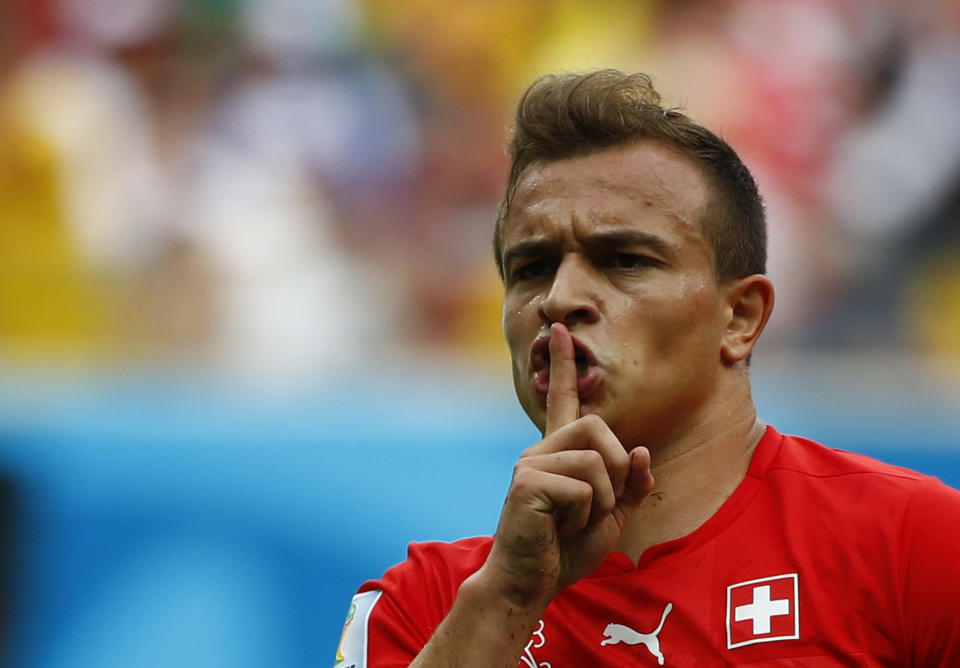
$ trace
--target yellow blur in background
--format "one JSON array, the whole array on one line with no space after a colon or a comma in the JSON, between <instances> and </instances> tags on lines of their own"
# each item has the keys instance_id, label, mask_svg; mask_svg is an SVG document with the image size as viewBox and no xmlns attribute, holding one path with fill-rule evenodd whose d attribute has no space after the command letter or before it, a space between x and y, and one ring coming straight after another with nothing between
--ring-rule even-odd
<instances>
[{"instance_id":1,"label":"yellow blur in background","mask_svg":"<svg viewBox=\"0 0 960 668\"><path fill-rule=\"evenodd\" d=\"M77 255L73 236L67 222L62 187L63 176L60 157L47 136L31 125L30 110L24 105L18 91L7 89L3 98L6 103L0 113L0 210L4 219L0 228L0 333L5 357L14 359L49 358L65 361L108 347L106 338L112 314L105 295L110 286L95 278Z\"/></svg>"},{"instance_id":2,"label":"yellow blur in background","mask_svg":"<svg viewBox=\"0 0 960 668\"><path fill-rule=\"evenodd\" d=\"M960 127L952 110L960 99L960 21L955 3L829 0L808 1L656 2L538 0L532 2L223 0L46 1L6 3L0 69L0 196L0 359L17 366L130 369L168 366L279 382L312 383L373 355L390 359L413 355L506 365L498 327L499 287L489 253L489 234L505 173L504 147L515 97L541 72L609 66L652 72L666 98L727 137L753 170L766 197L771 229L771 273L779 289L777 311L766 344L771 351L848 350L955 358L960 352L948 332L955 317L957 194L960 182Z\"/></svg>"}]
</instances>

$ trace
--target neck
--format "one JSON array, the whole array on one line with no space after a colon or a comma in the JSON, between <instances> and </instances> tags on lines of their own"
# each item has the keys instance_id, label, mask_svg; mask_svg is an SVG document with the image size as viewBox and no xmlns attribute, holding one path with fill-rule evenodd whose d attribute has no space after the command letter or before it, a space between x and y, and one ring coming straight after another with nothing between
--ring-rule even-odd
<instances>
[{"instance_id":1,"label":"neck","mask_svg":"<svg viewBox=\"0 0 960 668\"><path fill-rule=\"evenodd\" d=\"M714 514L744 479L756 447L765 432L766 425L758 419L752 400L741 405L746 409L735 415L723 414L721 424L710 423L702 424L677 440L663 445L651 452L655 488L631 518L620 539L617 549L636 561L648 547L684 536L696 530Z\"/></svg>"}]
</instances>

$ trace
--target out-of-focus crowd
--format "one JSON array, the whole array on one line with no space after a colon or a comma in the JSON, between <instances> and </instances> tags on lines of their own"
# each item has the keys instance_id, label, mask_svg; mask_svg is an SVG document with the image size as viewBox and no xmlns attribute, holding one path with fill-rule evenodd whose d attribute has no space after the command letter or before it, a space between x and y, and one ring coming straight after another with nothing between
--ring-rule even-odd
<instances>
[{"instance_id":1,"label":"out-of-focus crowd","mask_svg":"<svg viewBox=\"0 0 960 668\"><path fill-rule=\"evenodd\" d=\"M218 370L271 378L333 379L338 369L412 351L484 360L503 355L498 327L500 288L490 254L491 224L505 178L504 146L515 99L534 76L550 71L610 66L651 72L667 100L725 136L753 170L765 195L771 231L771 272L778 289L778 304L766 346L790 349L887 349L960 355L960 4L953 0L142 0L6 0L0 7L0 362L108 369L152 366Z\"/></svg>"}]
</instances>

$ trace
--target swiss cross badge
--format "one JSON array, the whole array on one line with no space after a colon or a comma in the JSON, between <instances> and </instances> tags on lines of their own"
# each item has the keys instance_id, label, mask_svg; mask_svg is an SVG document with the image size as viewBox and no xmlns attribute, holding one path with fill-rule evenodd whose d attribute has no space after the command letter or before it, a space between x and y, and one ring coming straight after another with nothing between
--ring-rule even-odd
<instances>
[{"instance_id":1,"label":"swiss cross badge","mask_svg":"<svg viewBox=\"0 0 960 668\"><path fill-rule=\"evenodd\" d=\"M799 638L799 608L798 575L793 573L752 580L731 585L727 589L726 615L727 645L728 649L759 643L795 639Z\"/></svg>"}]
</instances>

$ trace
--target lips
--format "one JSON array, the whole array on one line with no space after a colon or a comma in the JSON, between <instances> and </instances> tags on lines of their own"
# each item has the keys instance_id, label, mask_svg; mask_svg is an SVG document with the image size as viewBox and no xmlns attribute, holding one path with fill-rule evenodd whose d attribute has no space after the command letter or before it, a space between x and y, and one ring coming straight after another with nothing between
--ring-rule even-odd
<instances>
[{"instance_id":1,"label":"lips","mask_svg":"<svg viewBox=\"0 0 960 668\"><path fill-rule=\"evenodd\" d=\"M581 400L587 397L600 381L600 369L597 359L592 350L578 339L572 336L577 374L577 389ZM533 374L533 385L535 390L545 397L549 388L550 376L550 354L549 349L550 335L543 335L536 340L531 349L530 357Z\"/></svg>"}]
</instances>

